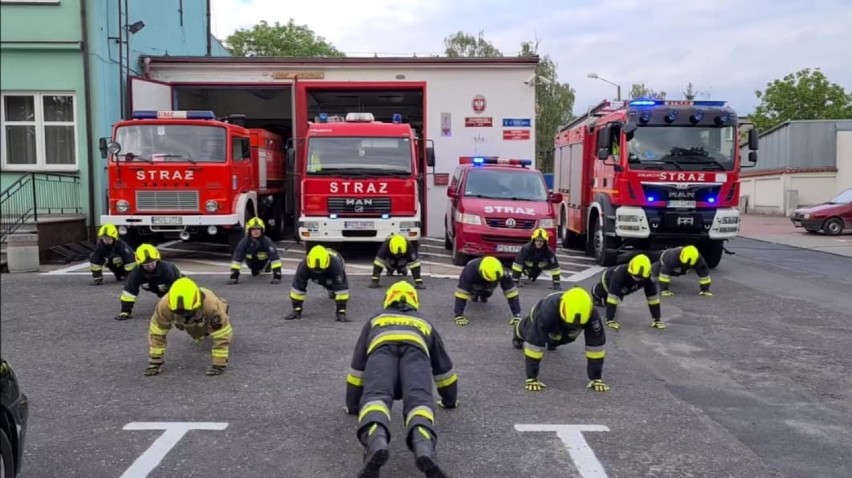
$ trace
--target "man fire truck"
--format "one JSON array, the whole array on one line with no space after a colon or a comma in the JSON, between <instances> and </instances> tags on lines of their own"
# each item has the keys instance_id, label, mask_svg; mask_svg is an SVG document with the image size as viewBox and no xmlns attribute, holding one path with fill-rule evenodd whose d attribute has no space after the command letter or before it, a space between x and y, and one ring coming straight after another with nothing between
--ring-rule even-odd
<instances>
[{"instance_id":1,"label":"man fire truck","mask_svg":"<svg viewBox=\"0 0 852 478\"><path fill-rule=\"evenodd\" d=\"M264 130L244 128L244 115L233 115L219 122L212 111L134 111L131 120L121 121L115 125L112 141L102 147L108 154L108 214L101 216L101 222L114 223L131 242L138 242L141 236L156 234L187 240L194 234L228 235L232 249L243 236L244 222L255 216L261 217L267 225L267 233L276 240L284 234L285 181L282 137Z\"/></svg>"},{"instance_id":2,"label":"man fire truck","mask_svg":"<svg viewBox=\"0 0 852 478\"><path fill-rule=\"evenodd\" d=\"M301 187L300 200L299 236L309 250L316 243L367 242L381 243L392 233L402 234L410 241L419 241L425 222L426 166L434 166L434 150L426 147L426 142L417 137L411 125L403 123L401 115L394 113L392 123L376 122L372 113L347 113L345 120L322 114L310 125L296 165Z\"/></svg>"},{"instance_id":3,"label":"man fire truck","mask_svg":"<svg viewBox=\"0 0 852 478\"><path fill-rule=\"evenodd\" d=\"M723 101L662 100L641 98L625 102L605 101L561 129L555 139L554 190L562 193L564 198L559 211L559 230L565 247L585 246L588 254L594 256L598 265L609 266L615 264L619 252L625 249L651 250L694 243L711 268L721 261L724 241L736 237L739 231L739 168L753 166L757 159L757 131L753 128L748 131L749 166L742 166L739 150L737 114Z\"/></svg>"}]
</instances>

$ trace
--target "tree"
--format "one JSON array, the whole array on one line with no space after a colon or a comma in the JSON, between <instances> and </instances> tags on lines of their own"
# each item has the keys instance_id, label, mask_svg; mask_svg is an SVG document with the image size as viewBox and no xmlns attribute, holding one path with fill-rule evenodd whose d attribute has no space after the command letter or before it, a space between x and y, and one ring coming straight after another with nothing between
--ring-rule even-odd
<instances>
[{"instance_id":1,"label":"tree","mask_svg":"<svg viewBox=\"0 0 852 478\"><path fill-rule=\"evenodd\" d=\"M645 86L644 82L638 83L632 85L630 92L630 98L641 98L639 97L658 99L665 99L667 94L665 91L660 91L658 92L649 88Z\"/></svg>"},{"instance_id":2,"label":"tree","mask_svg":"<svg viewBox=\"0 0 852 478\"><path fill-rule=\"evenodd\" d=\"M502 52L491 43L484 38L484 32L480 31L476 37L460 31L444 38L445 52L446 56L451 58L468 57L503 57Z\"/></svg>"},{"instance_id":3,"label":"tree","mask_svg":"<svg viewBox=\"0 0 852 478\"><path fill-rule=\"evenodd\" d=\"M759 130L766 130L786 121L818 119L845 119L852 118L852 91L848 92L840 85L830 83L824 74L818 68L813 70L806 68L768 83L765 91L755 91L757 98L762 100L750 117Z\"/></svg>"},{"instance_id":4,"label":"tree","mask_svg":"<svg viewBox=\"0 0 852 478\"><path fill-rule=\"evenodd\" d=\"M686 88L683 92L683 95L686 100L694 100L696 97L698 93L694 88L693 84L691 82L687 83Z\"/></svg>"},{"instance_id":5,"label":"tree","mask_svg":"<svg viewBox=\"0 0 852 478\"><path fill-rule=\"evenodd\" d=\"M292 18L284 26L277 21L271 26L264 20L250 29L239 29L225 39L229 50L233 56L282 57L341 57L346 56L323 37L318 35L306 25L297 25Z\"/></svg>"}]
</instances>

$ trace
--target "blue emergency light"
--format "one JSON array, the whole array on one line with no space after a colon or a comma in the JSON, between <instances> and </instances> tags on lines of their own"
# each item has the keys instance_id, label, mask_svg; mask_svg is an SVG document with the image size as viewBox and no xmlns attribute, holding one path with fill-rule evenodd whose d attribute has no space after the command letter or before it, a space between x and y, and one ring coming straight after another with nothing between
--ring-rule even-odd
<instances>
[{"instance_id":1,"label":"blue emergency light","mask_svg":"<svg viewBox=\"0 0 852 478\"><path fill-rule=\"evenodd\" d=\"M642 111L639 118L640 122L640 123L644 124L649 122L652 116L651 111L647 110L643 110L645 111Z\"/></svg>"},{"instance_id":2,"label":"blue emergency light","mask_svg":"<svg viewBox=\"0 0 852 478\"><path fill-rule=\"evenodd\" d=\"M328 114L326 113L319 113L318 122L321 123L327 123L328 121Z\"/></svg>"},{"instance_id":3,"label":"blue emergency light","mask_svg":"<svg viewBox=\"0 0 852 478\"><path fill-rule=\"evenodd\" d=\"M678 117L678 111L673 109L671 109L664 118L667 123L673 123Z\"/></svg>"},{"instance_id":4,"label":"blue emergency light","mask_svg":"<svg viewBox=\"0 0 852 478\"><path fill-rule=\"evenodd\" d=\"M182 119L205 120L215 120L215 114L211 111L200 110L172 111L142 110L132 112L132 119Z\"/></svg>"},{"instance_id":5,"label":"blue emergency light","mask_svg":"<svg viewBox=\"0 0 852 478\"><path fill-rule=\"evenodd\" d=\"M725 107L728 103L725 101L709 100L700 100L696 101L692 101L694 106L717 107Z\"/></svg>"},{"instance_id":6,"label":"blue emergency light","mask_svg":"<svg viewBox=\"0 0 852 478\"><path fill-rule=\"evenodd\" d=\"M662 105L664 102L661 100L656 100L648 98L640 98L629 101L629 106L640 107L647 106L651 106Z\"/></svg>"},{"instance_id":7,"label":"blue emergency light","mask_svg":"<svg viewBox=\"0 0 852 478\"><path fill-rule=\"evenodd\" d=\"M474 167L481 167L487 165L499 165L520 166L527 167L532 165L532 160L526 159L510 159L494 157L481 157L478 156L474 157L460 157L459 164L473 164Z\"/></svg>"},{"instance_id":8,"label":"blue emergency light","mask_svg":"<svg viewBox=\"0 0 852 478\"><path fill-rule=\"evenodd\" d=\"M646 198L648 202L655 202L656 198L653 196L649 196Z\"/></svg>"},{"instance_id":9,"label":"blue emergency light","mask_svg":"<svg viewBox=\"0 0 852 478\"><path fill-rule=\"evenodd\" d=\"M398 113L394 113L392 116L392 121L394 124L398 124L402 123L402 115Z\"/></svg>"},{"instance_id":10,"label":"blue emergency light","mask_svg":"<svg viewBox=\"0 0 852 478\"><path fill-rule=\"evenodd\" d=\"M477 165L481 165L484 164L485 160L485 158L479 157L473 157L472 160L473 164Z\"/></svg>"},{"instance_id":11,"label":"blue emergency light","mask_svg":"<svg viewBox=\"0 0 852 478\"><path fill-rule=\"evenodd\" d=\"M730 115L728 112L724 111L717 116L716 117L714 121L717 125L721 125L727 123L730 119Z\"/></svg>"},{"instance_id":12,"label":"blue emergency light","mask_svg":"<svg viewBox=\"0 0 852 478\"><path fill-rule=\"evenodd\" d=\"M707 200L708 203L712 204L716 202L716 198L712 196L709 196Z\"/></svg>"},{"instance_id":13,"label":"blue emergency light","mask_svg":"<svg viewBox=\"0 0 852 478\"><path fill-rule=\"evenodd\" d=\"M693 113L690 117L690 121L695 124L695 123L699 123L704 117L704 112L701 110L697 110L693 112Z\"/></svg>"}]
</instances>

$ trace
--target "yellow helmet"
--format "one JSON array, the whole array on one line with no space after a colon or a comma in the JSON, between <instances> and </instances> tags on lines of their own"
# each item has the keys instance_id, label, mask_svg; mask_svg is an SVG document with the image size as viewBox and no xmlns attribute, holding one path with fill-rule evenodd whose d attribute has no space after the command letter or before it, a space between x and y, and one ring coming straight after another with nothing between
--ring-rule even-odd
<instances>
[{"instance_id":1,"label":"yellow helmet","mask_svg":"<svg viewBox=\"0 0 852 478\"><path fill-rule=\"evenodd\" d=\"M160 254L156 247L150 244L146 243L139 246L135 253L135 257L137 264L141 265L155 261L159 261L161 258Z\"/></svg>"},{"instance_id":2,"label":"yellow helmet","mask_svg":"<svg viewBox=\"0 0 852 478\"><path fill-rule=\"evenodd\" d=\"M194 313L201 308L202 302L201 291L194 281L186 277L184 277L175 281L170 288L168 294L168 304L170 311L182 315Z\"/></svg>"},{"instance_id":3,"label":"yellow helmet","mask_svg":"<svg viewBox=\"0 0 852 478\"><path fill-rule=\"evenodd\" d=\"M252 217L246 224L246 231L249 232L253 229L258 229L265 230L265 225L263 220L258 217Z\"/></svg>"},{"instance_id":4,"label":"yellow helmet","mask_svg":"<svg viewBox=\"0 0 852 478\"><path fill-rule=\"evenodd\" d=\"M585 290L579 287L574 287L564 292L561 297L559 307L561 319L569 324L584 325L590 320L593 308L593 303L590 294Z\"/></svg>"},{"instance_id":5,"label":"yellow helmet","mask_svg":"<svg viewBox=\"0 0 852 478\"><path fill-rule=\"evenodd\" d=\"M541 228L538 228L533 231L531 238L533 240L537 239L541 239L547 242L549 238L549 235L545 229Z\"/></svg>"},{"instance_id":6,"label":"yellow helmet","mask_svg":"<svg viewBox=\"0 0 852 478\"><path fill-rule=\"evenodd\" d=\"M328 250L324 247L320 245L312 247L307 256L307 265L309 269L322 270L329 268L331 260L331 256Z\"/></svg>"},{"instance_id":7,"label":"yellow helmet","mask_svg":"<svg viewBox=\"0 0 852 478\"><path fill-rule=\"evenodd\" d=\"M408 246L408 242L406 238L401 235L395 234L391 236L389 243L390 252L395 255L400 255L406 253Z\"/></svg>"},{"instance_id":8,"label":"yellow helmet","mask_svg":"<svg viewBox=\"0 0 852 478\"><path fill-rule=\"evenodd\" d=\"M638 254L629 261L628 268L628 272L631 276L646 278L650 277L651 269L651 262L648 256L644 254Z\"/></svg>"},{"instance_id":9,"label":"yellow helmet","mask_svg":"<svg viewBox=\"0 0 852 478\"><path fill-rule=\"evenodd\" d=\"M118 239L119 235L117 228L112 224L108 223L103 225L99 228L97 236L102 238L105 237L109 237L114 239Z\"/></svg>"},{"instance_id":10,"label":"yellow helmet","mask_svg":"<svg viewBox=\"0 0 852 478\"><path fill-rule=\"evenodd\" d=\"M396 303L402 302L412 307L416 310L419 309L419 301L417 293L414 287L409 283L405 281L399 281L392 285L387 289L384 302L383 307L387 308Z\"/></svg>"},{"instance_id":11,"label":"yellow helmet","mask_svg":"<svg viewBox=\"0 0 852 478\"><path fill-rule=\"evenodd\" d=\"M480 274L483 279L489 282L494 282L498 281L504 272L503 266L499 260L492 256L486 256L480 261L479 270Z\"/></svg>"},{"instance_id":12,"label":"yellow helmet","mask_svg":"<svg viewBox=\"0 0 852 478\"><path fill-rule=\"evenodd\" d=\"M692 245L687 245L681 250L679 258L681 263L688 264L689 266L693 266L697 263L699 256L699 252L697 248Z\"/></svg>"}]
</instances>

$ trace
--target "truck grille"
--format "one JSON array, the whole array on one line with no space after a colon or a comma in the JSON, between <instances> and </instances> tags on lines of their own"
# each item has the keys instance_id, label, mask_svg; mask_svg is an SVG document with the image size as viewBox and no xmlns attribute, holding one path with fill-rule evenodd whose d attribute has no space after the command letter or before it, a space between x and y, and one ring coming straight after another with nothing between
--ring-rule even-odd
<instances>
[{"instance_id":1,"label":"truck grille","mask_svg":"<svg viewBox=\"0 0 852 478\"><path fill-rule=\"evenodd\" d=\"M391 199L386 197L378 198L328 198L327 205L330 214L336 214L344 216L356 216L363 217L380 216L383 214L390 214L391 210Z\"/></svg>"},{"instance_id":2,"label":"truck grille","mask_svg":"<svg viewBox=\"0 0 852 478\"><path fill-rule=\"evenodd\" d=\"M509 227L506 223L508 219L504 218L485 218L487 225L493 228L501 228L522 230L525 229L534 229L537 220L531 219L513 219L514 223L512 227Z\"/></svg>"},{"instance_id":3,"label":"truck grille","mask_svg":"<svg viewBox=\"0 0 852 478\"><path fill-rule=\"evenodd\" d=\"M679 189L674 186L658 185L642 184L642 190L646 197L654 197L656 201L683 200L701 201L706 202L711 198L718 201L721 187L717 185L695 186L691 186L683 189Z\"/></svg>"},{"instance_id":4,"label":"truck grille","mask_svg":"<svg viewBox=\"0 0 852 478\"><path fill-rule=\"evenodd\" d=\"M529 238L523 237L509 237L489 235L483 235L481 236L484 241L498 243L504 243L525 244L529 242Z\"/></svg>"},{"instance_id":5,"label":"truck grille","mask_svg":"<svg viewBox=\"0 0 852 478\"><path fill-rule=\"evenodd\" d=\"M199 211L199 195L198 191L164 191L136 191L136 210L140 212L151 211Z\"/></svg>"}]
</instances>

